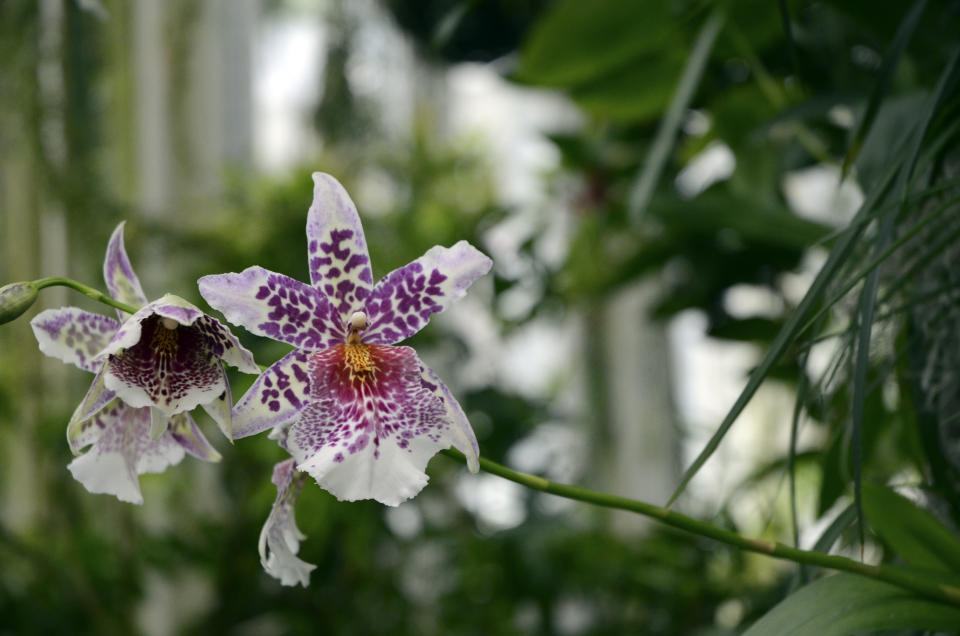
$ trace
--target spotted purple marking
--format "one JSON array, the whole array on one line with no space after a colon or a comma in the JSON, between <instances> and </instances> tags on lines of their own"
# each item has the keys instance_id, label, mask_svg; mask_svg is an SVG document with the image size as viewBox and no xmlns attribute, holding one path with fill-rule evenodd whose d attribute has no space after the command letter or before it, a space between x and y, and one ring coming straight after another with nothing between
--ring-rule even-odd
<instances>
[{"instance_id":1,"label":"spotted purple marking","mask_svg":"<svg viewBox=\"0 0 960 636\"><path fill-rule=\"evenodd\" d=\"M371 456L375 460L379 458L381 444L395 444L398 448L411 452L411 444L421 438L437 445L445 435L448 424L443 418L444 404L422 386L417 356L411 348L367 345L376 371L351 374L345 363L345 347L340 345L311 355L308 364L311 387L311 401L303 409L300 420L291 427L288 442L308 458L326 449L336 450L331 461L341 463L347 455L353 455L372 448Z\"/></svg>"},{"instance_id":2,"label":"spotted purple marking","mask_svg":"<svg viewBox=\"0 0 960 636\"><path fill-rule=\"evenodd\" d=\"M466 241L461 241L449 248L435 246L415 261L392 272L378 282L366 304L365 310L369 325L363 337L365 342L383 344L393 344L414 334L426 325L432 314L442 311L453 301L466 293L466 289L479 277L488 272L493 262Z\"/></svg>"},{"instance_id":3,"label":"spotted purple marking","mask_svg":"<svg viewBox=\"0 0 960 636\"><path fill-rule=\"evenodd\" d=\"M121 324L113 318L87 312L77 308L67 307L55 310L47 310L41 313L32 320L31 324L41 349L46 354L77 366L86 371L97 372L103 363L93 359L110 341Z\"/></svg>"},{"instance_id":4,"label":"spotted purple marking","mask_svg":"<svg viewBox=\"0 0 960 636\"><path fill-rule=\"evenodd\" d=\"M160 316L154 314L141 322L141 337L135 345L109 357L109 373L128 385L142 389L148 396L152 403L166 410L174 410L192 392L199 390L208 390L222 383L222 373L218 361L224 349L222 335L211 327L212 318L203 316L190 326L182 325L171 331L162 325Z\"/></svg>"},{"instance_id":5,"label":"spotted purple marking","mask_svg":"<svg viewBox=\"0 0 960 636\"><path fill-rule=\"evenodd\" d=\"M364 337L366 342L391 344L407 338L418 332L427 322L430 315L443 309L444 291L437 285L447 278L437 268L426 273L421 263L415 261L405 266L393 271L378 282L365 306L369 326Z\"/></svg>"},{"instance_id":6,"label":"spotted purple marking","mask_svg":"<svg viewBox=\"0 0 960 636\"><path fill-rule=\"evenodd\" d=\"M309 377L307 371L308 352L295 349L262 373L235 406L232 414L234 438L240 438L255 434L267 429L288 423L298 415L309 395Z\"/></svg>"},{"instance_id":7,"label":"spotted purple marking","mask_svg":"<svg viewBox=\"0 0 960 636\"><path fill-rule=\"evenodd\" d=\"M341 184L328 175L317 173L313 175L314 181L314 198L308 214L307 224L308 262L312 284L328 297L344 321L353 311L360 310L371 289L373 282L368 253L361 223L354 204Z\"/></svg>"},{"instance_id":8,"label":"spotted purple marking","mask_svg":"<svg viewBox=\"0 0 960 636\"><path fill-rule=\"evenodd\" d=\"M273 274L257 290L255 298L266 303L270 309L266 316L268 320L256 325L265 335L306 349L317 349L342 340L344 336L341 318L332 309L329 302L310 287L282 275Z\"/></svg>"},{"instance_id":9,"label":"spotted purple marking","mask_svg":"<svg viewBox=\"0 0 960 636\"><path fill-rule=\"evenodd\" d=\"M119 417L122 411L129 408L123 402L117 401L105 407L101 407L92 417L84 420L79 424L68 430L68 442L72 451L76 454L86 447L96 442L106 427L107 422Z\"/></svg>"},{"instance_id":10,"label":"spotted purple marking","mask_svg":"<svg viewBox=\"0 0 960 636\"><path fill-rule=\"evenodd\" d=\"M324 256L310 256L310 266L316 285L336 307L340 317L346 317L368 297L372 283L372 277L367 254L356 252L356 241L349 241L355 234L353 229L332 229L328 240L319 242L317 253Z\"/></svg>"}]
</instances>

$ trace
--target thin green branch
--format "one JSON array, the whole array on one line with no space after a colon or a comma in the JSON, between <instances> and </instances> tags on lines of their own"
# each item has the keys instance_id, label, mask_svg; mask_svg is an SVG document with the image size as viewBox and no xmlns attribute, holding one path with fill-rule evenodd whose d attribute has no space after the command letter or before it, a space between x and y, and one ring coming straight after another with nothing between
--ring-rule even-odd
<instances>
[{"instance_id":1,"label":"thin green branch","mask_svg":"<svg viewBox=\"0 0 960 636\"><path fill-rule=\"evenodd\" d=\"M482 457L479 461L482 470L534 490L607 508L625 510L658 520L666 525L748 551L799 563L852 573L887 582L930 599L951 605L960 606L960 587L935 581L930 578L920 578L904 570L889 566L871 565L841 556L800 549L777 542L748 538L731 531L650 503L554 482L541 477L516 471ZM460 462L466 461L464 455L452 448L441 452Z\"/></svg>"},{"instance_id":2,"label":"thin green branch","mask_svg":"<svg viewBox=\"0 0 960 636\"><path fill-rule=\"evenodd\" d=\"M70 288L83 294L92 299L130 314L136 313L137 308L131 306L116 300L96 289L68 278L58 277L50 277L37 280L32 283L39 289L56 286L62 286Z\"/></svg>"}]
</instances>

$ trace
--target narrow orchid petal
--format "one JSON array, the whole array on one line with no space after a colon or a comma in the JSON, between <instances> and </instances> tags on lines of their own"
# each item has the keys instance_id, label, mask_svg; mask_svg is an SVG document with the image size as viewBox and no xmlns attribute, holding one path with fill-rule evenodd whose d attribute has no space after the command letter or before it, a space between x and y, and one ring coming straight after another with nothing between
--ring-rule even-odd
<instances>
[{"instance_id":1,"label":"narrow orchid petal","mask_svg":"<svg viewBox=\"0 0 960 636\"><path fill-rule=\"evenodd\" d=\"M305 587L309 584L310 573L317 567L300 559L295 555L299 552L300 542L306 538L296 526L294 508L304 482L303 475L296 472L293 458L275 465L272 480L277 487L277 496L259 537L259 551L263 568L269 575L280 580L283 586L293 586L299 583Z\"/></svg>"},{"instance_id":2,"label":"narrow orchid petal","mask_svg":"<svg viewBox=\"0 0 960 636\"><path fill-rule=\"evenodd\" d=\"M455 300L463 296L471 284L490 270L493 261L465 241L460 241L450 248L435 246L418 259L392 272L378 282L365 306L368 327L362 338L367 343L393 344L412 336L426 325L431 315L444 310Z\"/></svg>"},{"instance_id":3,"label":"narrow orchid petal","mask_svg":"<svg viewBox=\"0 0 960 636\"><path fill-rule=\"evenodd\" d=\"M368 252L364 234L355 205L342 185L332 176L319 172L313 174L314 186L314 198L308 212L307 229L309 271L312 284L326 295L344 321L354 312L362 309L364 302L370 293L373 283Z\"/></svg>"},{"instance_id":4,"label":"narrow orchid petal","mask_svg":"<svg viewBox=\"0 0 960 636\"><path fill-rule=\"evenodd\" d=\"M469 471L476 474L479 470L479 446L474 432L461 406L448 388L434 371L421 362L420 365L422 385L436 396L443 404L445 411L445 418L450 424L450 436L455 447L466 456Z\"/></svg>"},{"instance_id":5,"label":"narrow orchid petal","mask_svg":"<svg viewBox=\"0 0 960 636\"><path fill-rule=\"evenodd\" d=\"M307 349L320 349L345 340L344 322L328 300L314 288L289 277L257 267L250 267L242 272L204 276L197 281L200 293L211 306L223 313L229 322L243 327L253 333Z\"/></svg>"},{"instance_id":6,"label":"narrow orchid petal","mask_svg":"<svg viewBox=\"0 0 960 636\"><path fill-rule=\"evenodd\" d=\"M58 309L45 310L31 320L31 325L41 351L48 356L56 358L90 372L97 372L102 366L102 362L96 359L97 354L107 345L120 326L119 322L111 318L72 307L66 307Z\"/></svg>"},{"instance_id":7,"label":"narrow orchid petal","mask_svg":"<svg viewBox=\"0 0 960 636\"><path fill-rule=\"evenodd\" d=\"M106 386L131 406L140 407L154 406L162 410L168 417L217 399L226 388L220 361L212 350L209 336L196 326L170 326L158 314L145 318L138 327L142 335L135 344L109 357L109 364L106 371Z\"/></svg>"},{"instance_id":8,"label":"narrow orchid petal","mask_svg":"<svg viewBox=\"0 0 960 636\"><path fill-rule=\"evenodd\" d=\"M375 345L342 345L311 354L308 367L311 383L310 402L303 408L300 419L290 427L286 445L301 469L309 473L323 487L341 500L374 499L392 507L417 494L429 480L423 471L430 458L439 450L454 444L444 406L438 398L422 385L419 362L412 348Z\"/></svg>"},{"instance_id":9,"label":"narrow orchid petal","mask_svg":"<svg viewBox=\"0 0 960 636\"><path fill-rule=\"evenodd\" d=\"M125 250L123 235L124 222L121 222L114 231L109 241L103 267L104 279L110 296L116 300L135 307L139 307L147 303L147 299L143 291L140 283L131 265ZM121 319L126 319L128 315L124 312L116 310Z\"/></svg>"},{"instance_id":10,"label":"narrow orchid petal","mask_svg":"<svg viewBox=\"0 0 960 636\"><path fill-rule=\"evenodd\" d=\"M231 387L224 368L221 363L220 367L224 382L225 390L218 398L210 402L201 405L206 413L217 423L218 427L227 439L233 442L231 411L233 404Z\"/></svg>"},{"instance_id":11,"label":"narrow orchid petal","mask_svg":"<svg viewBox=\"0 0 960 636\"><path fill-rule=\"evenodd\" d=\"M94 442L99 435L100 430L90 420L116 397L115 393L106 388L104 378L104 369L100 369L82 402L76 408L67 426L67 440L72 452L77 455L81 449Z\"/></svg>"},{"instance_id":12,"label":"narrow orchid petal","mask_svg":"<svg viewBox=\"0 0 960 636\"><path fill-rule=\"evenodd\" d=\"M209 315L204 315L197 319L193 326L205 334L208 340L208 347L215 356L244 373L259 374L260 370L251 352L241 345L239 341L225 325Z\"/></svg>"},{"instance_id":13,"label":"narrow orchid petal","mask_svg":"<svg viewBox=\"0 0 960 636\"><path fill-rule=\"evenodd\" d=\"M169 420L169 435L190 454L204 461L213 462L219 462L222 458L220 454L207 440L189 413L178 413Z\"/></svg>"},{"instance_id":14,"label":"narrow orchid petal","mask_svg":"<svg viewBox=\"0 0 960 636\"><path fill-rule=\"evenodd\" d=\"M101 435L104 429L104 425L99 416L102 411L110 411L115 405L108 402L101 410L86 419L73 421L68 425L67 432L68 443L72 453L76 456L80 455L83 449L95 443ZM119 404L119 400L113 400Z\"/></svg>"},{"instance_id":15,"label":"narrow orchid petal","mask_svg":"<svg viewBox=\"0 0 960 636\"><path fill-rule=\"evenodd\" d=\"M288 423L299 415L309 392L309 378L307 374L307 353L299 350L294 350L266 369L234 407L232 415L233 438L237 439L256 434L268 429Z\"/></svg>"},{"instance_id":16,"label":"narrow orchid petal","mask_svg":"<svg viewBox=\"0 0 960 636\"><path fill-rule=\"evenodd\" d=\"M170 420L170 417L160 409L154 406L150 406L151 421L151 425L149 434L151 441L157 441L167 432Z\"/></svg>"},{"instance_id":17,"label":"narrow orchid petal","mask_svg":"<svg viewBox=\"0 0 960 636\"><path fill-rule=\"evenodd\" d=\"M89 492L111 494L123 501L138 504L143 502L137 475L149 472L161 472L169 466L179 463L184 456L184 450L169 433L156 442L149 440L150 418L149 410L132 408L117 399L90 420L102 432L88 451L71 462L67 467L73 475Z\"/></svg>"}]
</instances>

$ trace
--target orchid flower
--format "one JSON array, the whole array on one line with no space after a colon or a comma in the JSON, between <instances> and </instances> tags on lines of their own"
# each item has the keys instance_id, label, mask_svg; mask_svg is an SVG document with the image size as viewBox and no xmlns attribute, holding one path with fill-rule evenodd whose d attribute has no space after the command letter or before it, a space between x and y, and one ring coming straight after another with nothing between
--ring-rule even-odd
<instances>
[{"instance_id":1,"label":"orchid flower","mask_svg":"<svg viewBox=\"0 0 960 636\"><path fill-rule=\"evenodd\" d=\"M248 373L260 372L251 355L224 325L181 298L169 294L149 304L124 249L122 222L114 231L109 242L103 269L105 281L112 298L130 306L142 306L132 317L118 309L119 320L71 307L43 311L30 322L42 352L95 374L92 385L67 426L67 438L71 449L77 456L67 468L90 492L112 494L124 501L140 504L143 500L137 475L160 472L182 460L185 452L206 461L219 461L220 455L206 439L187 411L201 404L228 438L232 438L230 389L223 366L224 361Z\"/></svg>"},{"instance_id":2,"label":"orchid flower","mask_svg":"<svg viewBox=\"0 0 960 636\"><path fill-rule=\"evenodd\" d=\"M413 348L392 345L417 333L436 314L463 295L472 282L489 271L492 261L464 240L449 248L435 246L418 259L394 271L374 285L365 238L355 206L341 184L328 174L314 173L314 198L309 210L306 229L311 285L254 265L239 273L205 276L198 281L201 295L230 321L254 333L293 345L295 349L266 370L233 408L234 436L241 437L289 425L281 442L296 461L296 468L313 476L321 486L341 500L373 499L392 506L417 494L426 483L425 465L436 452L452 445L464 453L473 472L479 466L477 441L463 410L437 375L422 363Z\"/></svg>"}]
</instances>

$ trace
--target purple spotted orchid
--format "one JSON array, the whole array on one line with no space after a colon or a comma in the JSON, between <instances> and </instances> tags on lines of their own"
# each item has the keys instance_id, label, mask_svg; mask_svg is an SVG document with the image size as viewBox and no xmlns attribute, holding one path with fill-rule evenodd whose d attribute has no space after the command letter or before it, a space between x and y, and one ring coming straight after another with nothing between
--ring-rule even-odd
<instances>
[{"instance_id":1,"label":"purple spotted orchid","mask_svg":"<svg viewBox=\"0 0 960 636\"><path fill-rule=\"evenodd\" d=\"M225 326L186 301L169 294L149 304L124 249L122 222L111 235L103 268L106 285L113 299L140 308L132 317L118 309L119 320L71 307L43 311L30 322L42 352L95 374L92 385L67 426L68 445L77 456L67 468L90 492L111 494L126 502L143 503L138 474L160 472L180 462L186 452L205 461L219 461L220 455L205 438L188 411L201 404L228 438L232 438L230 389L223 366L224 361L248 373L260 372L253 358Z\"/></svg>"},{"instance_id":2,"label":"purple spotted orchid","mask_svg":"<svg viewBox=\"0 0 960 636\"><path fill-rule=\"evenodd\" d=\"M435 246L418 259L394 271L374 285L364 233L355 206L341 184L328 174L314 173L314 198L309 210L306 229L311 286L254 265L240 273L205 276L198 281L201 295L230 321L258 334L293 345L295 349L265 371L233 409L235 437L252 435L271 428L296 461L296 468L313 476L320 485L342 500L374 499L393 506L417 494L426 483L425 465L437 451L452 445L464 453L472 472L479 466L477 441L463 410L437 375L422 363L412 348L392 346L418 332L436 314L463 295L472 282L489 271L492 261L464 240L449 248Z\"/></svg>"}]
</instances>

